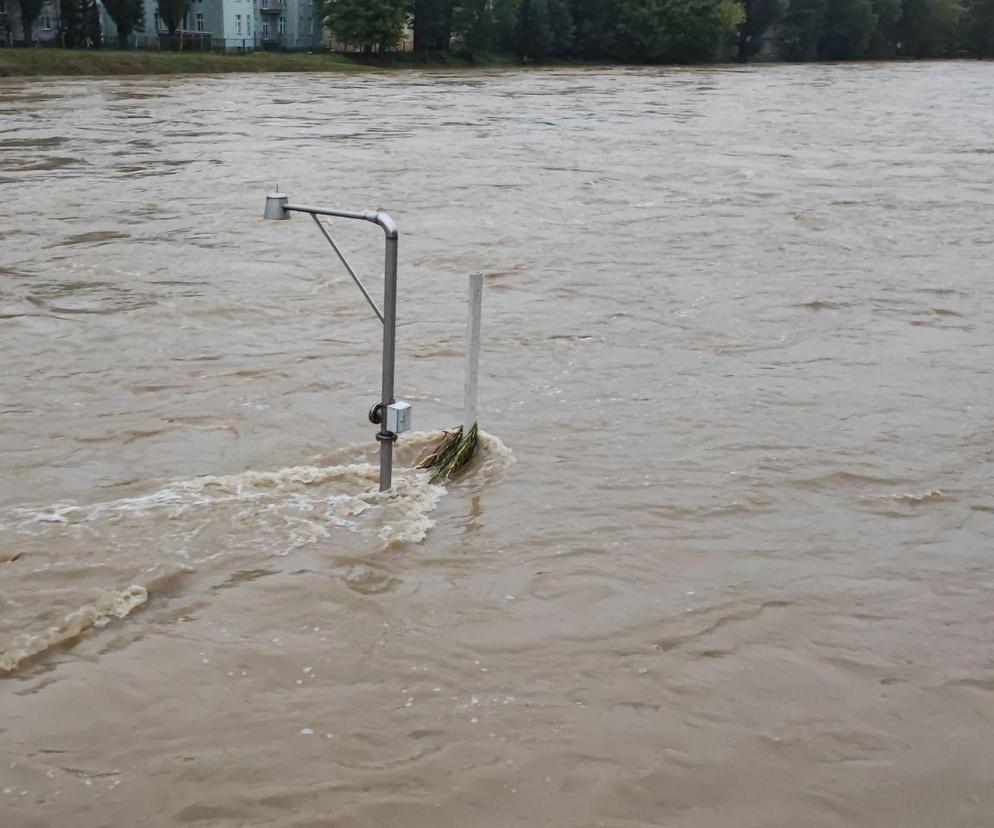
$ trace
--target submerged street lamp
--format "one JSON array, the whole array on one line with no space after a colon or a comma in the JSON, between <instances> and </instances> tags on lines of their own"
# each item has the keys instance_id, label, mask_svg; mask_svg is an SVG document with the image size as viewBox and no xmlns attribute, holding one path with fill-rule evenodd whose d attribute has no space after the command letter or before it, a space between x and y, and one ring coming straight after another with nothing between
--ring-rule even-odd
<instances>
[{"instance_id":1,"label":"submerged street lamp","mask_svg":"<svg viewBox=\"0 0 994 828\"><path fill-rule=\"evenodd\" d=\"M411 404L395 401L394 394L398 233L395 223L386 213L378 211L356 212L290 204L286 195L279 192L267 194L263 218L270 220L289 220L291 211L309 214L344 266L383 325L382 377L381 400L370 408L369 420L381 427L375 438L380 442L380 491L387 491L391 486L393 444L400 433L411 430ZM378 308L352 267L318 216L326 216L367 221L379 225L385 233L384 302L382 311Z\"/></svg>"}]
</instances>

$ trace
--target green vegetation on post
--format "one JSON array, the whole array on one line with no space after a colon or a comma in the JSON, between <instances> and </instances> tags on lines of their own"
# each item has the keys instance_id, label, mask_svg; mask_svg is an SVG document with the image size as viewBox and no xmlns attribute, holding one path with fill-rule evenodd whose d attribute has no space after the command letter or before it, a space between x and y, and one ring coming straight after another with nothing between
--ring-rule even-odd
<instances>
[{"instance_id":1,"label":"green vegetation on post","mask_svg":"<svg viewBox=\"0 0 994 828\"><path fill-rule=\"evenodd\" d=\"M445 431L441 442L425 457L418 462L417 467L430 471L429 482L436 483L450 479L467 466L474 454L478 443L478 427L475 423L464 436L462 425L451 431Z\"/></svg>"}]
</instances>

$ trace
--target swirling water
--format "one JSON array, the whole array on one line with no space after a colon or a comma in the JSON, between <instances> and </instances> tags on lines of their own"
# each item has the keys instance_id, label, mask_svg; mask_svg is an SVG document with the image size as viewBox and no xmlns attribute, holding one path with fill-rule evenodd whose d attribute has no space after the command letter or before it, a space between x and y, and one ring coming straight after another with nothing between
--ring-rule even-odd
<instances>
[{"instance_id":1,"label":"swirling water","mask_svg":"<svg viewBox=\"0 0 994 828\"><path fill-rule=\"evenodd\" d=\"M994 539L994 279L994 72L987 63L290 75L0 82L0 646L0 805L5 826L100 825L457 826L982 826L994 820L994 574L989 560ZM378 392L378 324L308 221L261 222L262 196L277 185L301 202L388 209L401 228L398 394L414 403L419 433L402 441L402 466L459 417L465 274L486 273L481 423L493 435L474 470L443 490L406 468L392 497L376 495L372 431L363 414ZM332 226L373 287L382 251L375 227Z\"/></svg>"}]
</instances>

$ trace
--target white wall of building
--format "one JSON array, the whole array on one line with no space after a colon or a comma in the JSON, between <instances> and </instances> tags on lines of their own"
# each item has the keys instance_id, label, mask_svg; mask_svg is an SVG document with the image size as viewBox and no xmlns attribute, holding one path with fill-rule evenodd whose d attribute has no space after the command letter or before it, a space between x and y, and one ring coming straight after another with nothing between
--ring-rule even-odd
<instances>
[{"instance_id":1,"label":"white wall of building","mask_svg":"<svg viewBox=\"0 0 994 828\"><path fill-rule=\"evenodd\" d=\"M231 51L252 50L262 48L287 49L309 49L322 48L321 31L314 0L193 0L180 30L187 32L210 34L213 48ZM133 32L130 46L155 48L159 34L167 34L167 28L158 15L158 0L144 0L144 23ZM21 24L19 0L0 0L0 39L18 42L24 40ZM43 42L58 38L58 0L46 0L34 28L34 40ZM117 26L101 3L100 15L104 46L117 48Z\"/></svg>"},{"instance_id":2,"label":"white wall of building","mask_svg":"<svg viewBox=\"0 0 994 828\"><path fill-rule=\"evenodd\" d=\"M321 47L321 26L318 20L314 0L256 0L259 19L260 42L266 47L296 49L312 49Z\"/></svg>"},{"instance_id":3,"label":"white wall of building","mask_svg":"<svg viewBox=\"0 0 994 828\"><path fill-rule=\"evenodd\" d=\"M21 42L27 39L24 32L19 0L0 0L0 38L4 43ZM43 43L56 40L58 36L58 22L59 6L57 0L47 0L43 4L38 16L33 25L30 40L34 42Z\"/></svg>"}]
</instances>

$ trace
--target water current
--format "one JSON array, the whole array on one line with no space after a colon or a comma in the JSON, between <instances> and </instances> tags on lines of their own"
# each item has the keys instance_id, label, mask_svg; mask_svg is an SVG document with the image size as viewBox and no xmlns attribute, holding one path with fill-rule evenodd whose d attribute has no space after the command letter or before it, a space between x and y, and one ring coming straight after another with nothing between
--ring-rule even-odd
<instances>
[{"instance_id":1,"label":"water current","mask_svg":"<svg viewBox=\"0 0 994 828\"><path fill-rule=\"evenodd\" d=\"M6 828L53 826L646 826L691 827L994 825L994 71L990 63L0 80L0 823ZM380 326L309 220L262 222L263 196L277 186L299 202L388 210L400 226L398 396L413 402L417 432L401 438L396 491L376 493L376 445L365 412L379 391ZM411 465L460 414L466 274L485 272L480 455L464 477L438 487ZM375 227L338 222L330 227L377 294L383 237Z\"/></svg>"}]
</instances>

